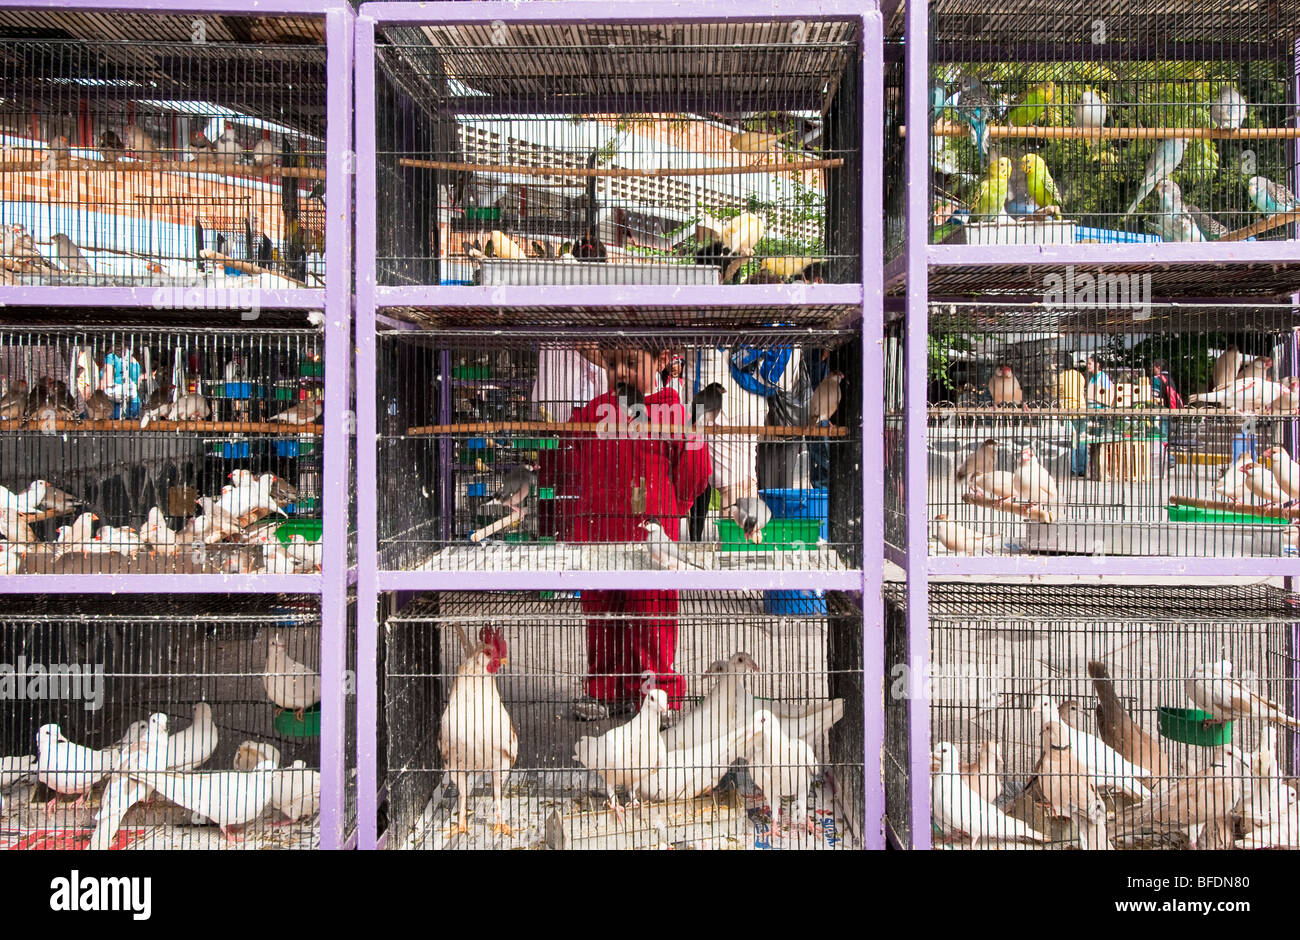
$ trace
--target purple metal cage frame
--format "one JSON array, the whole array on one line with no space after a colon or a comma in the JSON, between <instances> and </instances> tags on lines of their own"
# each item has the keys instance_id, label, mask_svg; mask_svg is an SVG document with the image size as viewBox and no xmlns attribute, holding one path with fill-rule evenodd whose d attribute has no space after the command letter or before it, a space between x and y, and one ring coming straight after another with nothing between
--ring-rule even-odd
<instances>
[{"instance_id":1,"label":"purple metal cage frame","mask_svg":"<svg viewBox=\"0 0 1300 940\"><path fill-rule=\"evenodd\" d=\"M347 780L345 671L347 663L348 517L350 486L347 459L333 459L325 462L322 495L324 552L320 574L274 575L21 575L0 577L0 594L37 593L96 594L118 593L209 594L240 592L310 594L320 598L321 621L322 727L320 753L322 781L320 809L321 848L347 848L352 836L347 830L346 805ZM334 194L326 224L326 260L335 275L324 288L265 292L259 300L266 309L323 311L325 317L324 334L326 387L324 403L324 453L343 455L350 449L351 403L350 394L351 292L348 278L352 256L352 94L355 12L345 1L333 5L307 0L257 0L251 5L225 0L145 0L132 6L133 13L154 14L309 16L324 19L327 66L327 189ZM0 304L8 306L127 307L146 310L153 306L154 288L0 286ZM0 9L114 13L123 9L119 0L0 0Z\"/></svg>"},{"instance_id":2,"label":"purple metal cage frame","mask_svg":"<svg viewBox=\"0 0 1300 940\"><path fill-rule=\"evenodd\" d=\"M883 211L881 192L864 169L862 183L862 283L856 284L733 286L544 287L380 286L377 282L376 221L376 29L381 26L507 22L678 22L694 20L761 21L818 17L861 20L865 62L862 71L862 154L882 153L883 93L878 77L883 67L883 21L875 3L843 0L771 0L757 6L732 0L612 4L587 0L515 3L492 0L474 3L368 3L361 6L356 25L357 239L357 439L368 443L357 451L357 480L374 480L377 472L376 325L394 325L381 311L398 306L479 307L574 305L609 307L624 305L689 306L844 304L862 308L863 442L882 437ZM377 807L382 796L377 764L378 694L378 604L380 593L428 590L646 589L821 589L863 592L864 690L883 689L883 633L880 624L883 514L883 466L863 453L863 562L861 571L778 573L631 571L503 572L407 572L378 570L376 493L357 488L357 606L358 848L382 848L385 836L378 832ZM866 847L883 849L884 791L878 763L869 758L865 769ZM864 754L879 756L883 743L883 712L872 691L865 703Z\"/></svg>"},{"instance_id":3,"label":"purple metal cage frame","mask_svg":"<svg viewBox=\"0 0 1300 940\"><path fill-rule=\"evenodd\" d=\"M929 291L931 269L952 266L1034 266L1159 264L1192 270L1196 267L1300 262L1300 241L1212 243L1141 243L1117 245L929 245L929 134L908 134L905 138L905 238L902 251L885 265L885 286L905 289L903 297L890 298L902 306L905 318L904 385L904 545L886 544L883 556L903 569L906 579L906 662L912 676L930 674L929 578L1089 575L1143 579L1164 576L1190 578L1281 577L1287 590L1294 590L1300 562L1292 558L1133 556L930 557L928 546L927 465L927 392ZM932 847L930 776L931 732L928 696L912 695L907 702L910 844L904 846L887 822L887 838L892 846L924 850ZM909 127L929 127L928 93L930 72L929 9L926 0L909 1L904 12L904 119ZM1294 44L1297 72L1295 100L1300 101L1300 27ZM899 0L884 5L887 22L898 10ZM1300 143L1294 145L1294 164L1300 172ZM1300 293L1291 298L1300 305Z\"/></svg>"}]
</instances>

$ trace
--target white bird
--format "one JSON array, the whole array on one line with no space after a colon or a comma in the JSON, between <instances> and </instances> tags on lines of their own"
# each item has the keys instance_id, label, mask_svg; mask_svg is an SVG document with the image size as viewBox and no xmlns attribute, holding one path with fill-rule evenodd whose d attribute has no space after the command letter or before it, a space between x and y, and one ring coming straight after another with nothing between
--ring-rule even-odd
<instances>
[{"instance_id":1,"label":"white bird","mask_svg":"<svg viewBox=\"0 0 1300 940\"><path fill-rule=\"evenodd\" d=\"M313 424L321 416L323 409L321 402L313 400L308 400L292 406L279 413L268 418L267 422L278 423L284 423L299 426Z\"/></svg>"},{"instance_id":2,"label":"white bird","mask_svg":"<svg viewBox=\"0 0 1300 940\"><path fill-rule=\"evenodd\" d=\"M281 754L278 748L268 743L249 740L245 740L238 746L232 765L234 770L251 770L263 762L269 762L275 767L279 767L281 762Z\"/></svg>"},{"instance_id":3,"label":"white bird","mask_svg":"<svg viewBox=\"0 0 1300 940\"><path fill-rule=\"evenodd\" d=\"M1294 806L1297 796L1293 788L1284 782L1277 760L1276 729L1270 727L1266 731L1258 749L1250 758L1250 778L1233 813L1240 819L1245 833L1253 829L1269 827L1276 821L1296 813L1300 809Z\"/></svg>"},{"instance_id":4,"label":"white bird","mask_svg":"<svg viewBox=\"0 0 1300 940\"><path fill-rule=\"evenodd\" d=\"M232 123L227 122L221 135L214 144L214 148L218 156L232 161L237 160L243 155L243 150L239 142L236 130Z\"/></svg>"},{"instance_id":5,"label":"white bird","mask_svg":"<svg viewBox=\"0 0 1300 940\"><path fill-rule=\"evenodd\" d=\"M809 413L815 424L820 424L824 421L828 421L838 408L841 397L841 383L845 376L842 371L831 371L813 391L809 405Z\"/></svg>"},{"instance_id":6,"label":"white bird","mask_svg":"<svg viewBox=\"0 0 1300 940\"><path fill-rule=\"evenodd\" d=\"M263 168L273 165L278 155L276 148L270 137L263 137L254 144L249 153L250 160L256 167Z\"/></svg>"},{"instance_id":7,"label":"white bird","mask_svg":"<svg viewBox=\"0 0 1300 940\"><path fill-rule=\"evenodd\" d=\"M762 530L772 518L770 510L762 499L756 496L739 497L729 509L732 520L741 528L746 540L757 544L762 542Z\"/></svg>"},{"instance_id":8,"label":"white bird","mask_svg":"<svg viewBox=\"0 0 1300 940\"><path fill-rule=\"evenodd\" d=\"M971 491L1004 501L1013 498L1016 494L1016 475L1009 471L994 471L976 475L971 478L970 483Z\"/></svg>"},{"instance_id":9,"label":"white bird","mask_svg":"<svg viewBox=\"0 0 1300 940\"><path fill-rule=\"evenodd\" d=\"M652 564L658 569L675 570L685 567L699 569L703 567L689 561L682 556L676 545L657 522L645 521L639 525L646 532L645 543Z\"/></svg>"},{"instance_id":10,"label":"white bird","mask_svg":"<svg viewBox=\"0 0 1300 940\"><path fill-rule=\"evenodd\" d=\"M692 748L749 725L753 710L752 697L746 687L747 676L760 673L759 666L747 652L737 652L727 660L714 662L704 675L718 677L701 703L680 715L677 721L663 733L665 746L670 750Z\"/></svg>"},{"instance_id":11,"label":"white bird","mask_svg":"<svg viewBox=\"0 0 1300 940\"><path fill-rule=\"evenodd\" d=\"M1264 451L1270 462L1270 469L1278 485L1289 499L1300 499L1300 464L1293 460L1284 446L1276 445Z\"/></svg>"},{"instance_id":12,"label":"white bird","mask_svg":"<svg viewBox=\"0 0 1300 940\"><path fill-rule=\"evenodd\" d=\"M144 774L128 771L129 775L149 785L168 800L217 824L228 841L237 841L231 832L232 827L254 821L270 803L275 766L267 760L251 771L227 771L192 774L171 772Z\"/></svg>"},{"instance_id":13,"label":"white bird","mask_svg":"<svg viewBox=\"0 0 1300 940\"><path fill-rule=\"evenodd\" d=\"M1287 501L1287 497L1280 487L1273 473L1261 466L1254 464L1245 474L1246 487L1262 502L1268 504L1280 504Z\"/></svg>"},{"instance_id":14,"label":"white bird","mask_svg":"<svg viewBox=\"0 0 1300 940\"><path fill-rule=\"evenodd\" d=\"M271 490L274 484L274 476L269 474L254 479L249 473L247 477L240 477L238 483L234 483L232 474L232 486L225 488L217 503L219 507L241 520L250 515L259 517L267 513L278 513L287 518L287 514L281 508L271 494Z\"/></svg>"},{"instance_id":15,"label":"white bird","mask_svg":"<svg viewBox=\"0 0 1300 940\"><path fill-rule=\"evenodd\" d=\"M1233 464L1228 467L1213 488L1215 493L1231 502L1252 502L1252 495L1248 483L1248 475L1253 466L1253 460L1249 453L1243 453Z\"/></svg>"},{"instance_id":16,"label":"white bird","mask_svg":"<svg viewBox=\"0 0 1300 940\"><path fill-rule=\"evenodd\" d=\"M652 689L646 694L639 711L629 722L614 728L599 737L583 736L575 743L573 756L576 761L600 776L605 785L610 808L621 822L623 810L614 797L620 786L633 794L632 806L640 804L636 795L638 784L664 764L667 749L659 729L661 715L668 710L667 694L661 689Z\"/></svg>"},{"instance_id":17,"label":"white bird","mask_svg":"<svg viewBox=\"0 0 1300 940\"><path fill-rule=\"evenodd\" d=\"M57 259L65 270L73 273L94 275L98 272L90 265L78 247L66 234L56 233L51 238L51 243L55 249Z\"/></svg>"},{"instance_id":18,"label":"white bird","mask_svg":"<svg viewBox=\"0 0 1300 940\"><path fill-rule=\"evenodd\" d=\"M980 840L986 837L1003 841L1026 840L1046 843L1049 839L1020 820L1006 814L972 790L961 775L959 753L954 743L943 741L935 748L934 755L939 760L940 768L932 784L931 793L933 818L946 833L964 833L971 837L971 848L977 847Z\"/></svg>"},{"instance_id":19,"label":"white bird","mask_svg":"<svg viewBox=\"0 0 1300 940\"><path fill-rule=\"evenodd\" d=\"M150 509L145 524L140 531L144 542L151 546L157 553L166 556L174 555L177 550L177 534L166 525L165 518L160 508L155 506Z\"/></svg>"},{"instance_id":20,"label":"white bird","mask_svg":"<svg viewBox=\"0 0 1300 940\"><path fill-rule=\"evenodd\" d=\"M1239 129L1247 116L1247 103L1235 87L1227 84L1220 92L1215 103L1210 106L1210 117L1215 126L1222 129Z\"/></svg>"},{"instance_id":21,"label":"white bird","mask_svg":"<svg viewBox=\"0 0 1300 940\"><path fill-rule=\"evenodd\" d=\"M1040 715L1055 721L1059 718L1076 760L1091 776L1096 787L1121 791L1139 801L1149 796L1149 790L1143 780L1150 777L1145 769L1130 762L1102 741L1080 728L1081 718L1077 703L1071 701L1063 703L1059 709L1054 708L1051 699L1045 697L1039 702Z\"/></svg>"},{"instance_id":22,"label":"white bird","mask_svg":"<svg viewBox=\"0 0 1300 940\"><path fill-rule=\"evenodd\" d=\"M1091 89L1085 89L1080 95L1072 110L1074 125L1081 128L1096 129L1105 125L1107 114L1107 108L1104 99Z\"/></svg>"},{"instance_id":23,"label":"white bird","mask_svg":"<svg viewBox=\"0 0 1300 940\"><path fill-rule=\"evenodd\" d=\"M21 493L16 493L0 485L0 511L11 511L23 514L34 514L39 512L39 506L44 494L44 481L34 481L28 488Z\"/></svg>"},{"instance_id":24,"label":"white bird","mask_svg":"<svg viewBox=\"0 0 1300 940\"><path fill-rule=\"evenodd\" d=\"M288 554L300 570L313 571L321 569L323 558L323 543L319 541L308 541L304 536L296 534L291 537L290 543L286 548Z\"/></svg>"},{"instance_id":25,"label":"white bird","mask_svg":"<svg viewBox=\"0 0 1300 940\"><path fill-rule=\"evenodd\" d=\"M271 635L268 642L268 654L263 681L270 700L282 710L293 710L298 720L302 722L304 710L318 703L321 697L321 680L319 674L289 656L287 640L278 632Z\"/></svg>"},{"instance_id":26,"label":"white bird","mask_svg":"<svg viewBox=\"0 0 1300 940\"><path fill-rule=\"evenodd\" d=\"M134 557L141 549L144 543L140 536L129 526L120 527L103 525L93 538L104 546L104 551L115 552L127 558Z\"/></svg>"},{"instance_id":27,"label":"white bird","mask_svg":"<svg viewBox=\"0 0 1300 940\"><path fill-rule=\"evenodd\" d=\"M458 816L454 831L467 834L467 803L471 780L479 774L490 774L493 793L494 820L492 832L509 836L513 832L503 818L501 796L503 784L518 756L518 739L511 720L498 691L495 676L500 667L508 662L508 650L501 631L486 625L479 632L479 642L471 648L458 670L439 724L438 746L443 765L454 781L458 791Z\"/></svg>"},{"instance_id":28,"label":"white bird","mask_svg":"<svg viewBox=\"0 0 1300 940\"><path fill-rule=\"evenodd\" d=\"M1214 663L1201 664L1185 682L1185 690L1192 703L1221 721L1250 718L1274 722L1300 730L1300 721L1290 715L1279 705L1250 691L1241 683L1230 677L1233 671L1233 664L1227 660Z\"/></svg>"},{"instance_id":29,"label":"white bird","mask_svg":"<svg viewBox=\"0 0 1300 940\"><path fill-rule=\"evenodd\" d=\"M6 789L25 777L33 775L37 772L38 757L34 756L6 756L0 758L0 789Z\"/></svg>"},{"instance_id":30,"label":"white bird","mask_svg":"<svg viewBox=\"0 0 1300 940\"><path fill-rule=\"evenodd\" d=\"M262 544L263 564L263 570L269 574L293 574L298 573L298 565L296 560L290 552L277 540L271 539Z\"/></svg>"},{"instance_id":31,"label":"white bird","mask_svg":"<svg viewBox=\"0 0 1300 940\"><path fill-rule=\"evenodd\" d=\"M166 755L168 744L167 715L155 712L147 721L133 723L124 742L95 816L96 825L89 844L91 850L109 850L125 815L132 806L148 797L153 790L149 784L128 775L130 771L138 771L146 781L152 774L166 770Z\"/></svg>"},{"instance_id":32,"label":"white bird","mask_svg":"<svg viewBox=\"0 0 1300 940\"><path fill-rule=\"evenodd\" d=\"M791 826L813 832L816 828L806 812L810 778L817 768L816 756L805 741L785 735L772 711L760 708L753 715L753 732L745 747L749 775L763 792L771 810L772 828L776 834L781 835L779 820L782 802L785 797L793 797L789 818Z\"/></svg>"},{"instance_id":33,"label":"white bird","mask_svg":"<svg viewBox=\"0 0 1300 940\"><path fill-rule=\"evenodd\" d=\"M98 520L98 516L91 512L85 512L76 518L70 526L62 526L58 528L55 542L58 547L55 553L56 559L62 555L72 551L87 552L93 544L92 527L94 522Z\"/></svg>"},{"instance_id":34,"label":"white bird","mask_svg":"<svg viewBox=\"0 0 1300 940\"><path fill-rule=\"evenodd\" d=\"M319 771L308 769L304 761L296 760L287 768L274 771L271 775L271 804L290 821L296 821L313 816L318 811L321 786L321 775Z\"/></svg>"},{"instance_id":35,"label":"white bird","mask_svg":"<svg viewBox=\"0 0 1300 940\"><path fill-rule=\"evenodd\" d=\"M948 550L960 554L977 554L986 549L988 537L948 518L946 514L941 513L934 517L931 530L934 538Z\"/></svg>"},{"instance_id":36,"label":"white bird","mask_svg":"<svg viewBox=\"0 0 1300 940\"><path fill-rule=\"evenodd\" d=\"M0 575L6 575L17 574L21 572L27 550L26 545L7 543L0 544Z\"/></svg>"},{"instance_id":37,"label":"white bird","mask_svg":"<svg viewBox=\"0 0 1300 940\"><path fill-rule=\"evenodd\" d=\"M37 735L38 752L37 779L59 794L76 794L78 798L73 806L80 806L91 789L112 771L119 756L119 749L95 750L72 743L62 733L57 724L46 724L39 729ZM58 799L57 795L46 804L46 813L52 812Z\"/></svg>"},{"instance_id":38,"label":"white bird","mask_svg":"<svg viewBox=\"0 0 1300 940\"><path fill-rule=\"evenodd\" d=\"M1016 498L1035 504L1052 504L1056 502L1058 493L1057 485L1053 477L1037 460L1032 448L1027 446L1022 449L1020 465L1015 473L1013 481L1013 491Z\"/></svg>"},{"instance_id":39,"label":"white bird","mask_svg":"<svg viewBox=\"0 0 1300 940\"><path fill-rule=\"evenodd\" d=\"M1229 385L1204 394L1191 396L1190 401L1218 404L1244 414L1256 414L1270 409L1288 390L1279 383L1252 376L1234 381Z\"/></svg>"},{"instance_id":40,"label":"white bird","mask_svg":"<svg viewBox=\"0 0 1300 940\"><path fill-rule=\"evenodd\" d=\"M710 737L690 747L666 750L664 764L637 783L637 793L641 798L658 802L688 799L707 793L715 787L725 774L745 741L753 732L752 717L749 724L734 728L719 736Z\"/></svg>"},{"instance_id":41,"label":"white bird","mask_svg":"<svg viewBox=\"0 0 1300 940\"><path fill-rule=\"evenodd\" d=\"M212 707L206 702L200 702L195 705L192 724L184 730L169 737L166 755L166 769L176 771L191 771L205 763L215 751L219 737L217 728L213 721Z\"/></svg>"},{"instance_id":42,"label":"white bird","mask_svg":"<svg viewBox=\"0 0 1300 940\"><path fill-rule=\"evenodd\" d=\"M12 509L0 510L0 533L12 548L23 547L36 542L36 537L30 525L24 515Z\"/></svg>"}]
</instances>

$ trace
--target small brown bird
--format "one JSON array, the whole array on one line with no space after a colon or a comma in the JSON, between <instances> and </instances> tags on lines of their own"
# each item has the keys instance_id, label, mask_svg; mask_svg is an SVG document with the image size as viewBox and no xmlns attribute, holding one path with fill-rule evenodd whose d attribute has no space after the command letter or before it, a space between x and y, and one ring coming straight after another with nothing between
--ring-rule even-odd
<instances>
[{"instance_id":1,"label":"small brown bird","mask_svg":"<svg viewBox=\"0 0 1300 940\"><path fill-rule=\"evenodd\" d=\"M993 803L1002 790L1002 783L999 773L999 767L1001 763L1001 750L997 741L986 741L981 744L979 755L974 761L960 765L961 776L969 788L987 802Z\"/></svg>"},{"instance_id":2,"label":"small brown bird","mask_svg":"<svg viewBox=\"0 0 1300 940\"><path fill-rule=\"evenodd\" d=\"M107 129L100 136L98 146L101 156L105 162L114 163L125 155L125 146L120 137L112 129Z\"/></svg>"},{"instance_id":3,"label":"small brown bird","mask_svg":"<svg viewBox=\"0 0 1300 940\"><path fill-rule=\"evenodd\" d=\"M960 482L972 477L996 470L996 461L998 442L993 438L988 438L981 444L976 446L958 468L955 475L955 479Z\"/></svg>"},{"instance_id":4,"label":"small brown bird","mask_svg":"<svg viewBox=\"0 0 1300 940\"><path fill-rule=\"evenodd\" d=\"M0 420L20 420L25 416L30 392L29 383L24 379L18 379L11 383L7 391L0 399Z\"/></svg>"},{"instance_id":5,"label":"small brown bird","mask_svg":"<svg viewBox=\"0 0 1300 940\"><path fill-rule=\"evenodd\" d=\"M1084 849L1111 849L1106 830L1106 806L1094 788L1089 773L1074 756L1067 736L1050 702L1046 702L1040 709L1042 720L1042 751L1035 769L1037 783L1051 816L1072 820L1077 827L1080 847Z\"/></svg>"},{"instance_id":6,"label":"small brown bird","mask_svg":"<svg viewBox=\"0 0 1300 940\"><path fill-rule=\"evenodd\" d=\"M86 401L87 416L90 420L97 421L111 420L116 405L103 390L96 390Z\"/></svg>"},{"instance_id":7,"label":"small brown bird","mask_svg":"<svg viewBox=\"0 0 1300 940\"><path fill-rule=\"evenodd\" d=\"M810 400L809 413L815 424L830 420L838 408L841 397L841 383L844 378L844 373L839 371L832 371L814 390Z\"/></svg>"},{"instance_id":8,"label":"small brown bird","mask_svg":"<svg viewBox=\"0 0 1300 940\"><path fill-rule=\"evenodd\" d=\"M1216 359L1214 364L1211 390L1225 387L1233 381L1242 366L1243 358L1236 345L1229 345Z\"/></svg>"},{"instance_id":9,"label":"small brown bird","mask_svg":"<svg viewBox=\"0 0 1300 940\"><path fill-rule=\"evenodd\" d=\"M1011 366L1005 363L1000 363L995 369L994 375L990 379L988 385L990 395L994 405L1023 405L1023 394L1020 384L1014 375Z\"/></svg>"},{"instance_id":10,"label":"small brown bird","mask_svg":"<svg viewBox=\"0 0 1300 940\"><path fill-rule=\"evenodd\" d=\"M1193 775L1179 779L1163 792L1153 794L1147 801L1127 808L1117 816L1117 832L1128 834L1142 831L1162 833L1184 831L1195 848L1221 848L1229 846L1223 844L1223 825L1241 798L1244 771L1227 752L1219 751L1210 766ZM1208 825L1209 831L1201 835Z\"/></svg>"},{"instance_id":11,"label":"small brown bird","mask_svg":"<svg viewBox=\"0 0 1300 940\"><path fill-rule=\"evenodd\" d=\"M314 423L320 416L322 412L322 405L320 401L308 400L292 406L281 412L268 418L268 422L283 423L300 426Z\"/></svg>"},{"instance_id":12,"label":"small brown bird","mask_svg":"<svg viewBox=\"0 0 1300 940\"><path fill-rule=\"evenodd\" d=\"M1131 763L1144 769L1154 778L1152 784L1157 785L1170 774L1169 762L1156 740L1148 734L1128 715L1115 691L1106 666L1099 661L1090 661L1087 668L1099 700L1096 709L1096 722L1102 741Z\"/></svg>"}]
</instances>

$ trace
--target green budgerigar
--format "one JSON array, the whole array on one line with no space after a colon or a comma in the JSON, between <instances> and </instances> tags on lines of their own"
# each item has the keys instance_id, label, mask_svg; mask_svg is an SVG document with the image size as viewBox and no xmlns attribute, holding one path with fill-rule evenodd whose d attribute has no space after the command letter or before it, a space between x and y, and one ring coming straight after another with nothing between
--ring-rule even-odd
<instances>
[{"instance_id":1,"label":"green budgerigar","mask_svg":"<svg viewBox=\"0 0 1300 940\"><path fill-rule=\"evenodd\" d=\"M990 218L995 218L1004 212L1006 202L1009 192L1009 185L1012 172L1012 163L1009 158L1003 157L990 164L990 175L981 182L971 207L971 219L976 220Z\"/></svg>"},{"instance_id":2,"label":"green budgerigar","mask_svg":"<svg viewBox=\"0 0 1300 940\"><path fill-rule=\"evenodd\" d=\"M1029 89L1016 98L1012 103L1006 118L1008 124L1022 127L1040 124L1048 107L1053 104L1056 98L1056 87L1054 82L1047 81Z\"/></svg>"},{"instance_id":3,"label":"green budgerigar","mask_svg":"<svg viewBox=\"0 0 1300 940\"><path fill-rule=\"evenodd\" d=\"M1046 163L1038 154L1028 153L1021 157L1020 166L1027 179L1029 194L1040 209L1050 206L1062 207L1063 199Z\"/></svg>"}]
</instances>

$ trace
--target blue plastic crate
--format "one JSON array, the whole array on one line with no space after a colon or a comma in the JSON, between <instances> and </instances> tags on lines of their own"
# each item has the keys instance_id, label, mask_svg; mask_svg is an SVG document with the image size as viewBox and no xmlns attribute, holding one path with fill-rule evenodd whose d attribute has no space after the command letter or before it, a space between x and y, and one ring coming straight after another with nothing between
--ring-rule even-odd
<instances>
[{"instance_id":1,"label":"blue plastic crate","mask_svg":"<svg viewBox=\"0 0 1300 940\"><path fill-rule=\"evenodd\" d=\"M284 440L278 440L273 443L274 452L276 456L294 458L314 453L316 448L316 443L312 441Z\"/></svg>"},{"instance_id":2,"label":"blue plastic crate","mask_svg":"<svg viewBox=\"0 0 1300 940\"><path fill-rule=\"evenodd\" d=\"M1091 227L1075 226L1075 237L1076 243L1094 243L1109 244L1132 243L1145 243L1162 242L1161 238L1157 235Z\"/></svg>"},{"instance_id":3,"label":"blue plastic crate","mask_svg":"<svg viewBox=\"0 0 1300 940\"><path fill-rule=\"evenodd\" d=\"M473 450L481 450L487 448L487 438L483 437L472 437L467 439L466 444L467 448Z\"/></svg>"},{"instance_id":4,"label":"blue plastic crate","mask_svg":"<svg viewBox=\"0 0 1300 940\"><path fill-rule=\"evenodd\" d=\"M760 495L775 518L784 519L817 518L821 521L820 538L826 540L828 531L829 505L829 492L827 488L797 489L760 489Z\"/></svg>"},{"instance_id":5,"label":"blue plastic crate","mask_svg":"<svg viewBox=\"0 0 1300 940\"><path fill-rule=\"evenodd\" d=\"M239 459L251 457L251 443L246 441L229 441L221 443L221 456L226 459Z\"/></svg>"},{"instance_id":6,"label":"blue plastic crate","mask_svg":"<svg viewBox=\"0 0 1300 940\"><path fill-rule=\"evenodd\" d=\"M253 397L253 391L254 385L250 382L226 382L224 387L225 389L225 397L231 399L248 399Z\"/></svg>"},{"instance_id":7,"label":"blue plastic crate","mask_svg":"<svg viewBox=\"0 0 1300 940\"><path fill-rule=\"evenodd\" d=\"M467 492L469 497L483 497L487 495L487 483L479 482L469 484Z\"/></svg>"},{"instance_id":8,"label":"blue plastic crate","mask_svg":"<svg viewBox=\"0 0 1300 940\"><path fill-rule=\"evenodd\" d=\"M823 591L811 590L789 590L785 591L764 591L764 609L766 613L776 615L826 615L828 611L827 604Z\"/></svg>"}]
</instances>

